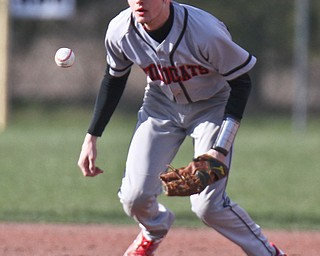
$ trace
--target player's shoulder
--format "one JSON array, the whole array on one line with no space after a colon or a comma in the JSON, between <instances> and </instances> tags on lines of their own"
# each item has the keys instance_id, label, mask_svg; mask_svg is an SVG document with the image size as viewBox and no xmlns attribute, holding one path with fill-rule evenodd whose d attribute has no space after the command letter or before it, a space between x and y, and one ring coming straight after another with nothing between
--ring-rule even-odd
<instances>
[{"instance_id":1,"label":"player's shoulder","mask_svg":"<svg viewBox=\"0 0 320 256\"><path fill-rule=\"evenodd\" d=\"M111 20L108 26L107 33L108 35L119 36L126 34L130 25L131 15L132 13L130 8L128 8L122 11L116 16Z\"/></svg>"},{"instance_id":2,"label":"player's shoulder","mask_svg":"<svg viewBox=\"0 0 320 256\"><path fill-rule=\"evenodd\" d=\"M185 8L192 17L198 17L200 16L204 18L211 18L216 19L216 17L212 14L207 11L204 10L198 7L187 4L184 4L180 3L179 5Z\"/></svg>"},{"instance_id":3,"label":"player's shoulder","mask_svg":"<svg viewBox=\"0 0 320 256\"><path fill-rule=\"evenodd\" d=\"M188 14L188 25L191 29L193 31L197 30L199 34L200 33L202 32L206 35L210 36L225 36L230 37L230 35L228 29L224 23L218 18L215 15L197 7L185 4L181 4L179 5L183 7L187 10Z\"/></svg>"}]
</instances>

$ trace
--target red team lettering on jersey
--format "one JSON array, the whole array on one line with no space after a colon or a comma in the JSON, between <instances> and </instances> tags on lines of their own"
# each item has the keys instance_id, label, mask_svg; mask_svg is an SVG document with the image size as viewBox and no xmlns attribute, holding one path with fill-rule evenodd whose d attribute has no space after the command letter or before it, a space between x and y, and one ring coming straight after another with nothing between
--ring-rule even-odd
<instances>
[{"instance_id":1,"label":"red team lettering on jersey","mask_svg":"<svg viewBox=\"0 0 320 256\"><path fill-rule=\"evenodd\" d=\"M172 82L176 83L178 82L190 80L191 78L196 76L208 74L209 72L210 71L206 68L200 65L191 65L193 64L182 65L178 67L174 66L161 67L160 65L159 65L152 64L143 69L149 78L153 81L162 80L165 84L171 84Z\"/></svg>"}]
</instances>

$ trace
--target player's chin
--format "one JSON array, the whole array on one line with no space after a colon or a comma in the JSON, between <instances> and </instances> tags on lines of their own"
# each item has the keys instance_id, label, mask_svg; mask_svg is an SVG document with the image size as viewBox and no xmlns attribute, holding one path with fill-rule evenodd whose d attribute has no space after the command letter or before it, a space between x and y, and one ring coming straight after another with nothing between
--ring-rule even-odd
<instances>
[{"instance_id":1,"label":"player's chin","mask_svg":"<svg viewBox=\"0 0 320 256\"><path fill-rule=\"evenodd\" d=\"M150 19L144 15L135 14L137 15L135 15L137 22L138 22L142 24L144 24L150 22Z\"/></svg>"}]
</instances>

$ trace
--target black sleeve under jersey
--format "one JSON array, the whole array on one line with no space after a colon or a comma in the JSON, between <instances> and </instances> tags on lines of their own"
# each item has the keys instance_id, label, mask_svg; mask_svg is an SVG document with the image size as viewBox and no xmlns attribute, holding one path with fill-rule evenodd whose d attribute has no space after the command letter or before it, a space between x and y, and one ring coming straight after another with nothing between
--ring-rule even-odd
<instances>
[{"instance_id":1,"label":"black sleeve under jersey","mask_svg":"<svg viewBox=\"0 0 320 256\"><path fill-rule=\"evenodd\" d=\"M130 72L129 72L124 75L120 77L114 77L109 74L109 68L107 67L104 77L101 83L100 89L97 96L94 109L93 117L90 124L88 131L89 134L100 137L109 121L118 104L123 93L129 76Z\"/></svg>"},{"instance_id":2,"label":"black sleeve under jersey","mask_svg":"<svg viewBox=\"0 0 320 256\"><path fill-rule=\"evenodd\" d=\"M250 77L248 73L246 73L228 82L231 88L231 90L229 98L226 106L226 110L225 113L227 116L231 116L240 121L242 119L243 115L248 99L251 89L251 81Z\"/></svg>"}]
</instances>

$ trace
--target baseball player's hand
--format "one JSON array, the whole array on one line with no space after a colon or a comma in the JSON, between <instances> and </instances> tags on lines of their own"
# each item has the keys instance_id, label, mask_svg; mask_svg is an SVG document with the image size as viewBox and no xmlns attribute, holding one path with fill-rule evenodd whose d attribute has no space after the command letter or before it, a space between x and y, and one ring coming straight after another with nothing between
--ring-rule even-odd
<instances>
[{"instance_id":1,"label":"baseball player's hand","mask_svg":"<svg viewBox=\"0 0 320 256\"><path fill-rule=\"evenodd\" d=\"M99 174L100 174L104 172L99 167L95 166L95 162L97 155L97 149L96 145L97 137L87 134L85 137L82 147L78 162L78 166L79 166L84 176L91 177L93 177Z\"/></svg>"}]
</instances>

